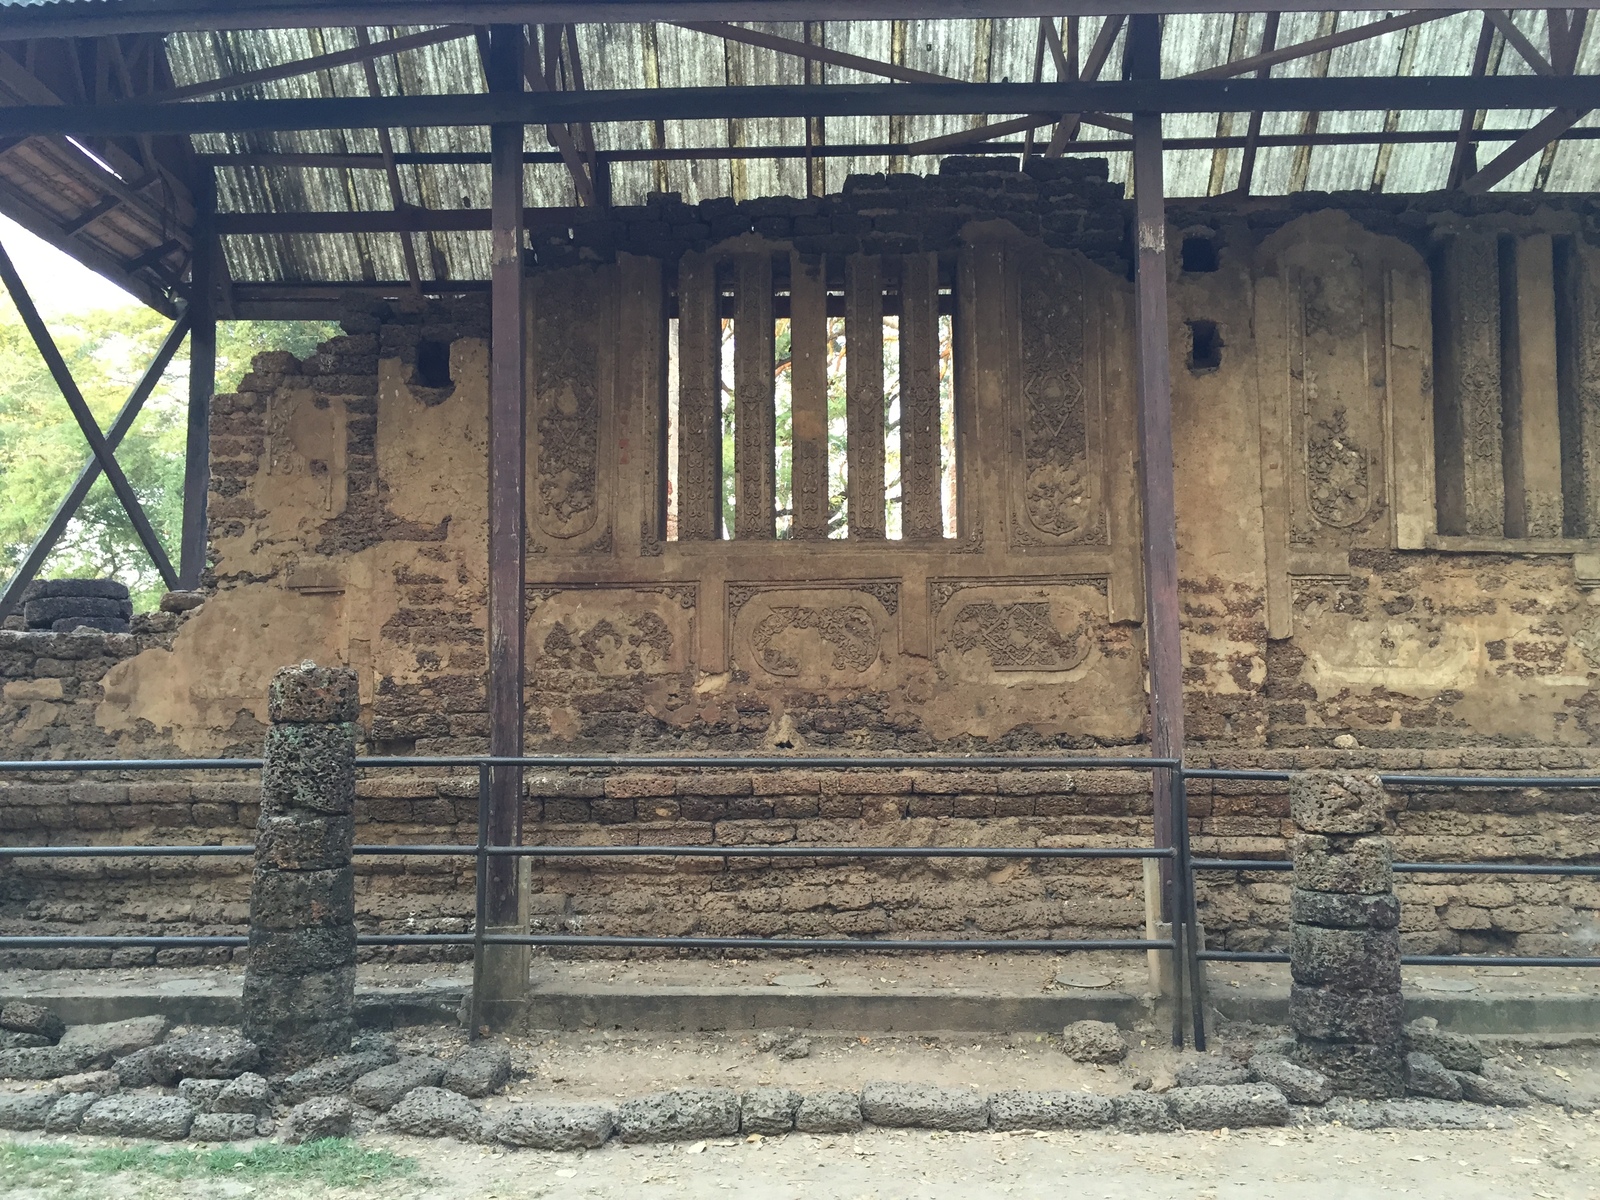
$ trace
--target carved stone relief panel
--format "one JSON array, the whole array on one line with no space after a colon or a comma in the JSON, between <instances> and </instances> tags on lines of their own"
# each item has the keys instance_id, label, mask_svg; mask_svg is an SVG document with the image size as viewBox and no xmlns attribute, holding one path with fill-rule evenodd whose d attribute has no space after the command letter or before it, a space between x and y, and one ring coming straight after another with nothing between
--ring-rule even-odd
<instances>
[{"instance_id":1,"label":"carved stone relief panel","mask_svg":"<svg viewBox=\"0 0 1600 1200\"><path fill-rule=\"evenodd\" d=\"M1010 543L1016 548L1106 544L1103 496L1101 353L1099 323L1104 305L1097 282L1079 256L1041 250L1018 259L1019 369L1014 376L1011 419L1010 492Z\"/></svg>"},{"instance_id":2,"label":"carved stone relief panel","mask_svg":"<svg viewBox=\"0 0 1600 1200\"><path fill-rule=\"evenodd\" d=\"M1355 253L1344 247L1312 244L1293 248L1283 261L1287 300L1290 412L1295 457L1302 469L1291 476L1297 481L1292 494L1291 543L1296 546L1346 549L1385 516L1386 337L1383 274L1368 270Z\"/></svg>"},{"instance_id":3,"label":"carved stone relief panel","mask_svg":"<svg viewBox=\"0 0 1600 1200\"><path fill-rule=\"evenodd\" d=\"M752 680L812 687L854 687L879 681L899 654L899 583L892 581L866 581L798 587L789 583L734 583L727 588L732 667Z\"/></svg>"},{"instance_id":4,"label":"carved stone relief panel","mask_svg":"<svg viewBox=\"0 0 1600 1200\"><path fill-rule=\"evenodd\" d=\"M1038 680L1068 681L1084 678L1098 656L1098 630L1106 624L1106 580L1103 576L1029 579L936 579L929 582L930 610L935 628L935 662L942 676L962 682L1010 684Z\"/></svg>"},{"instance_id":5,"label":"carved stone relief panel","mask_svg":"<svg viewBox=\"0 0 1600 1200\"><path fill-rule=\"evenodd\" d=\"M575 269L538 274L532 278L528 421L530 530L537 545L543 549L604 554L611 549L611 393L615 328L615 269Z\"/></svg>"},{"instance_id":6,"label":"carved stone relief panel","mask_svg":"<svg viewBox=\"0 0 1600 1200\"><path fill-rule=\"evenodd\" d=\"M527 657L531 672L564 671L607 677L676 674L689 665L694 645L697 593L695 584L637 584L593 587L529 587Z\"/></svg>"}]
</instances>

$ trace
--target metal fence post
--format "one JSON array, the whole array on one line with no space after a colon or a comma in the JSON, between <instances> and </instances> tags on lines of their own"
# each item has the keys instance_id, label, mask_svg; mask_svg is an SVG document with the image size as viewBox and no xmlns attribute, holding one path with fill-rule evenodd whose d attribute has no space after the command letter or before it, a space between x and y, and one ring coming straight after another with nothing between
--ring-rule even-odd
<instances>
[{"instance_id":1,"label":"metal fence post","mask_svg":"<svg viewBox=\"0 0 1600 1200\"><path fill-rule=\"evenodd\" d=\"M485 938L488 912L487 849L488 843L491 769L486 761L478 764L478 826L475 853L475 913L473 937L473 985L469 1009L470 1017L469 1038L477 1040L483 1028L483 997L485 977Z\"/></svg>"}]
</instances>

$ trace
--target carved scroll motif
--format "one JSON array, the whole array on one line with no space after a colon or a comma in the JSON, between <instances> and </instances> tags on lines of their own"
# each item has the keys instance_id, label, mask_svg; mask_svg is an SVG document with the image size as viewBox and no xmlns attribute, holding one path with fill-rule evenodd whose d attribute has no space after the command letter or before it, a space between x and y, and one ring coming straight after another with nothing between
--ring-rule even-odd
<instances>
[{"instance_id":1,"label":"carved scroll motif","mask_svg":"<svg viewBox=\"0 0 1600 1200\"><path fill-rule=\"evenodd\" d=\"M1293 416L1304 481L1290 538L1301 546L1328 540L1347 546L1350 535L1368 527L1383 511L1383 471L1379 451L1383 441L1383 321L1379 282L1368 280L1359 261L1347 251L1331 251L1314 263L1304 263L1289 273L1291 303L1290 380L1296 392Z\"/></svg>"},{"instance_id":2,"label":"carved scroll motif","mask_svg":"<svg viewBox=\"0 0 1600 1200\"><path fill-rule=\"evenodd\" d=\"M774 676L799 676L802 665L796 657L773 644L776 637L787 629L814 630L832 650L832 664L835 670L863 673L878 659L880 633L876 623L866 609L852 605L830 607L788 606L776 608L758 624L751 637L751 645L761 669Z\"/></svg>"},{"instance_id":3,"label":"carved scroll motif","mask_svg":"<svg viewBox=\"0 0 1600 1200\"><path fill-rule=\"evenodd\" d=\"M537 442L533 515L542 533L557 539L575 539L594 529L598 516L600 410L599 399L599 338L603 336L594 291L589 280L575 280L557 296L554 286L547 286L536 311L534 337L537 361L531 419Z\"/></svg>"},{"instance_id":4,"label":"carved scroll motif","mask_svg":"<svg viewBox=\"0 0 1600 1200\"><path fill-rule=\"evenodd\" d=\"M1104 538L1095 449L1096 397L1091 393L1085 334L1089 298L1080 264L1067 256L1041 253L1028 259L1021 268L1020 321L1021 349L1018 465L1021 495L1012 501L1018 514L1013 526L1024 544L1102 543Z\"/></svg>"}]
</instances>

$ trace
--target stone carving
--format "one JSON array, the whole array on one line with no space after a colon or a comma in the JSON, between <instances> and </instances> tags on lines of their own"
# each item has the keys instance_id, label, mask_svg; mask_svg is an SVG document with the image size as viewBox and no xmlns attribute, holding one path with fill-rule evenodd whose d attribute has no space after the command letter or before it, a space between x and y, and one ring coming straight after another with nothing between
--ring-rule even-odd
<instances>
[{"instance_id":1,"label":"stone carving","mask_svg":"<svg viewBox=\"0 0 1600 1200\"><path fill-rule=\"evenodd\" d=\"M942 673L958 680L977 683L1016 682L1021 674L1037 672L1056 679L1086 667L1098 650L1096 612L1105 612L1107 580L1102 576L1063 576L1037 579L946 579L929 581L929 597L935 636L935 656Z\"/></svg>"},{"instance_id":2,"label":"stone carving","mask_svg":"<svg viewBox=\"0 0 1600 1200\"><path fill-rule=\"evenodd\" d=\"M526 594L531 612L528 633L531 669L537 671L569 671L605 676L652 675L670 674L684 668L693 637L695 585L645 584L634 587L531 587Z\"/></svg>"},{"instance_id":3,"label":"stone carving","mask_svg":"<svg viewBox=\"0 0 1600 1200\"><path fill-rule=\"evenodd\" d=\"M1024 543L1040 544L1027 534L1041 535L1044 544L1103 541L1098 490L1093 470L1091 397L1086 383L1085 326L1087 298L1081 267L1068 256L1039 253L1022 266L1020 307L1021 341L1020 402L1020 521L1013 522Z\"/></svg>"},{"instance_id":4,"label":"stone carving","mask_svg":"<svg viewBox=\"0 0 1600 1200\"><path fill-rule=\"evenodd\" d=\"M534 335L537 361L531 419L537 438L536 479L533 509L541 531L562 540L580 536L594 527L598 515L599 431L599 335L597 307L586 279L569 288L547 290L546 302L538 305Z\"/></svg>"},{"instance_id":5,"label":"stone carving","mask_svg":"<svg viewBox=\"0 0 1600 1200\"><path fill-rule=\"evenodd\" d=\"M895 615L898 610L898 584L886 582L838 585L738 584L728 586L729 621L734 669L811 686L856 685L879 674L896 648Z\"/></svg>"},{"instance_id":6,"label":"stone carving","mask_svg":"<svg viewBox=\"0 0 1600 1200\"><path fill-rule=\"evenodd\" d=\"M1371 499L1366 452L1347 431L1345 410L1341 407L1313 426L1307 447L1308 495L1311 512L1324 524L1344 528L1354 526L1368 511Z\"/></svg>"},{"instance_id":7,"label":"stone carving","mask_svg":"<svg viewBox=\"0 0 1600 1200\"><path fill-rule=\"evenodd\" d=\"M673 633L657 613L647 611L632 617L601 618L588 628L566 621L558 621L546 635L540 649L540 666L597 673L613 673L605 669L607 663L619 663L630 672L647 672L671 660L674 644Z\"/></svg>"},{"instance_id":8,"label":"stone carving","mask_svg":"<svg viewBox=\"0 0 1600 1200\"><path fill-rule=\"evenodd\" d=\"M833 650L832 662L835 670L865 672L878 659L880 634L876 623L866 609L855 605L830 607L788 606L776 608L757 625L751 639L751 644L761 668L770 674L780 676L799 676L802 666L797 659L774 643L774 639L786 629L815 630Z\"/></svg>"},{"instance_id":9,"label":"stone carving","mask_svg":"<svg viewBox=\"0 0 1600 1200\"><path fill-rule=\"evenodd\" d=\"M1085 662L1089 652L1088 627L1081 621L1064 635L1053 623L1050 601L1030 601L1008 604L976 603L963 606L956 615L950 638L951 644L959 651L981 649L994 669L1000 671L1036 670L1057 671L1071 670Z\"/></svg>"},{"instance_id":10,"label":"stone carving","mask_svg":"<svg viewBox=\"0 0 1600 1200\"><path fill-rule=\"evenodd\" d=\"M1327 544L1347 548L1352 536L1368 528L1383 511L1383 468L1377 452L1383 441L1385 380L1371 373L1383 360L1382 279L1370 278L1357 257L1343 248L1309 247L1287 273L1291 306L1289 375L1295 399L1292 420L1305 489L1295 497L1291 541L1300 546Z\"/></svg>"}]
</instances>

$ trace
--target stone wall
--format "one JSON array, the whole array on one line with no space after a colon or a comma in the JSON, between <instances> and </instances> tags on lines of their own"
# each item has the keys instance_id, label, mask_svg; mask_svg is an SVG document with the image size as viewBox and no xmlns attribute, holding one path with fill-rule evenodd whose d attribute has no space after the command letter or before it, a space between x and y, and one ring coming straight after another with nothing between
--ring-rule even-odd
<instances>
[{"instance_id":1,"label":"stone wall","mask_svg":"<svg viewBox=\"0 0 1600 1200\"><path fill-rule=\"evenodd\" d=\"M1125 206L1095 164L1039 164L1023 175L955 161L940 178L860 177L836 198L683 205L672 197L532 238L528 749L735 751L1142 750L1144 707ZM1174 399L1186 697L1193 760L1233 765L1535 770L1590 766L1600 667L1599 563L1578 505L1563 538L1441 534L1436 512L1434 258L1448 237L1566 238L1567 354L1589 354L1591 205L1481 199L1462 207L1365 196L1174 207L1170 234ZM259 754L271 671L306 658L349 665L359 677L363 752L449 754L484 750L487 311L481 299L364 305L310 358L268 353L213 413L213 568L200 609L137 617L132 635L0 633L0 743L16 758ZM666 387L661 334L677 272L721 253L835 269L853 256L933 255L954 309L963 476L957 537L911 541L675 540L666 537L658 449ZM538 927L584 932L1128 934L1143 920L1138 871L1125 864L818 864L759 860L538 864ZM803 773L529 781L527 829L551 841L1118 844L1149 838L1144 779L1086 771L1065 778ZM235 862L0 862L3 928L235 930L244 919L248 879ZM0 780L0 831L16 842L248 840L259 795L248 779ZM1404 878L1407 948L1570 952L1593 941L1600 888L1562 881ZM1399 859L1581 855L1597 841L1581 792L1407 794L1390 831ZM470 862L360 860L358 902L365 930L463 931L472 913ZM382 774L360 782L357 841L472 840L476 780ZM1275 787L1194 787L1196 853L1281 858L1287 813ZM1203 881L1204 919L1216 941L1240 949L1282 944L1288 881L1265 874ZM1031 442L1036 400L1065 379L1072 437ZM1084 520L1040 510L1042 477L1075 480ZM793 612L856 611L848 654ZM542 437L577 414L576 458L552 458ZM1591 398L1562 393L1575 438L1589 437ZM594 317L577 331L562 306Z\"/></svg>"}]
</instances>

